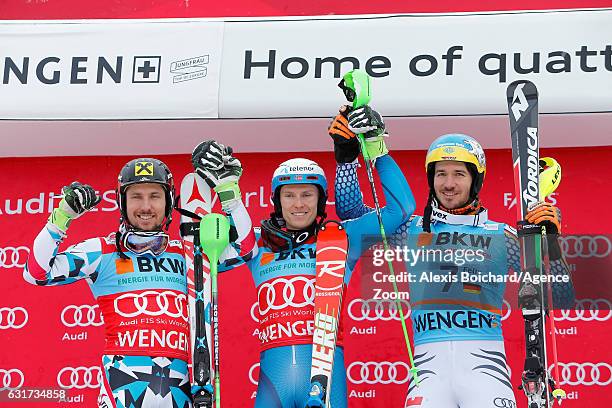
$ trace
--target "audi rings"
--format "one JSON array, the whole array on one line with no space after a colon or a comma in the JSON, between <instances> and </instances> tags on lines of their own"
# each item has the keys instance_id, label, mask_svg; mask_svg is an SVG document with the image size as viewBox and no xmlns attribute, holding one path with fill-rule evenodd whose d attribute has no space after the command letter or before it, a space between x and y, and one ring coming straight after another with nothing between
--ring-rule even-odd
<instances>
[{"instance_id":1,"label":"audi rings","mask_svg":"<svg viewBox=\"0 0 612 408\"><path fill-rule=\"evenodd\" d=\"M11 390L17 389L23 386L24 382L24 375L22 371L13 367L12 369L0 369L0 376L2 379L0 382L1 386L0 391Z\"/></svg>"},{"instance_id":2,"label":"audi rings","mask_svg":"<svg viewBox=\"0 0 612 408\"><path fill-rule=\"evenodd\" d=\"M583 363L572 362L568 363L558 363L561 370L561 375L560 384L574 386L580 385L591 386L595 385L602 386L606 386L612 383L612 366L609 364L604 362L596 363L587 362ZM553 367L552 364L549 368L550 373Z\"/></svg>"},{"instance_id":3,"label":"audi rings","mask_svg":"<svg viewBox=\"0 0 612 408\"><path fill-rule=\"evenodd\" d=\"M250 310L251 316L253 320L254 321L258 323L260 322L260 320L258 316L259 314L259 307L258 302L254 302Z\"/></svg>"},{"instance_id":4,"label":"audi rings","mask_svg":"<svg viewBox=\"0 0 612 408\"><path fill-rule=\"evenodd\" d=\"M355 361L348 366L347 371L347 377L352 384L367 384L371 385L376 384L403 384L409 382L410 374L408 364L402 361L392 362L385 361L379 362L371 361L367 362Z\"/></svg>"},{"instance_id":5,"label":"audi rings","mask_svg":"<svg viewBox=\"0 0 612 408\"><path fill-rule=\"evenodd\" d=\"M364 299L356 298L349 303L348 308L348 314L350 318L356 321L372 321L381 320L383 321L400 320L400 316L396 300L384 299ZM405 298L398 301L402 306L403 313L405 318L409 317L411 310L409 302Z\"/></svg>"},{"instance_id":6,"label":"audi rings","mask_svg":"<svg viewBox=\"0 0 612 408\"><path fill-rule=\"evenodd\" d=\"M505 299L503 299L502 309L502 313L501 320L502 321L506 320L511 314L511 306L509 302Z\"/></svg>"},{"instance_id":7,"label":"audi rings","mask_svg":"<svg viewBox=\"0 0 612 408\"><path fill-rule=\"evenodd\" d=\"M130 318L141 315L154 316L160 316L164 315L174 318L181 318L188 323L188 313L187 298L185 294L172 291L162 291L148 290L140 293L125 293L118 297L114 301L114 310L122 317ZM150 307L150 301L154 300L156 307ZM171 310L171 299L174 305L174 310Z\"/></svg>"},{"instance_id":8,"label":"audi rings","mask_svg":"<svg viewBox=\"0 0 612 408\"><path fill-rule=\"evenodd\" d=\"M74 388L79 389L91 388L94 389L99 388L102 384L103 379L102 375L103 375L101 368L97 366L85 367L81 366L79 367L64 367L58 372L57 379L57 383L61 389L70 389Z\"/></svg>"},{"instance_id":9,"label":"audi rings","mask_svg":"<svg viewBox=\"0 0 612 408\"><path fill-rule=\"evenodd\" d=\"M566 258L604 258L609 256L612 252L612 243L609 237L602 235L588 236L590 235L584 235L580 236L563 236L559 237L560 246L562 251Z\"/></svg>"},{"instance_id":10,"label":"audi rings","mask_svg":"<svg viewBox=\"0 0 612 408\"><path fill-rule=\"evenodd\" d=\"M25 326L28 321L28 313L26 309L22 307L9 308L7 307L0 307L0 329L19 329Z\"/></svg>"},{"instance_id":11,"label":"audi rings","mask_svg":"<svg viewBox=\"0 0 612 408\"><path fill-rule=\"evenodd\" d=\"M295 276L290 278L278 278L271 281L263 283L258 290L258 299L260 307L260 316L263 317L272 310L281 310L287 307L298 308L314 305L314 299L315 289L314 285L315 281L314 277L299 276ZM298 284L303 284L302 289L296 288Z\"/></svg>"},{"instance_id":12,"label":"audi rings","mask_svg":"<svg viewBox=\"0 0 612 408\"><path fill-rule=\"evenodd\" d=\"M612 303L606 299L600 298L598 299L581 299L576 301L575 309L562 309L557 312L561 315L559 316L555 316L555 320L559 321L563 320L572 321L597 321L601 322L609 320L612 316Z\"/></svg>"},{"instance_id":13,"label":"audi rings","mask_svg":"<svg viewBox=\"0 0 612 408\"><path fill-rule=\"evenodd\" d=\"M71 327L102 326L104 323L103 318L99 310L99 305L86 305L71 305L67 306L62 310L60 318L62 323L67 327Z\"/></svg>"},{"instance_id":14,"label":"audi rings","mask_svg":"<svg viewBox=\"0 0 612 408\"><path fill-rule=\"evenodd\" d=\"M252 384L257 386L258 384L258 380L254 377L255 370L260 368L260 363L255 363L250 367L248 375L249 375L249 379Z\"/></svg>"},{"instance_id":15,"label":"audi rings","mask_svg":"<svg viewBox=\"0 0 612 408\"><path fill-rule=\"evenodd\" d=\"M16 247L8 247L0 248L0 268L24 268L27 262L27 259L30 252L29 248L25 246L20 246Z\"/></svg>"}]
</instances>

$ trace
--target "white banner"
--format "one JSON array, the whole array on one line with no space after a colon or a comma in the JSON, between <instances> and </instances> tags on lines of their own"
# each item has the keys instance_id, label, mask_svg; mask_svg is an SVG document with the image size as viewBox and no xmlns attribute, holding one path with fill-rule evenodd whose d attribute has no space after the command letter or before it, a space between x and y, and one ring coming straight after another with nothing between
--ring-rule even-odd
<instances>
[{"instance_id":1,"label":"white banner","mask_svg":"<svg viewBox=\"0 0 612 408\"><path fill-rule=\"evenodd\" d=\"M365 68L373 77L373 104L387 116L506 114L505 88L514 79L529 79L535 82L540 92L540 111L545 113L612 112L612 10L575 11L399 16L368 18L341 18L274 21L226 22L221 83L220 118L296 117L328 117L343 101L343 95L336 86L342 74L356 67Z\"/></svg>"},{"instance_id":2,"label":"white banner","mask_svg":"<svg viewBox=\"0 0 612 408\"><path fill-rule=\"evenodd\" d=\"M0 119L136 119L159 118L218 118L218 92L224 22L220 21L143 21L101 20L95 21L27 23L11 22L0 23L1 54L0 59Z\"/></svg>"}]
</instances>

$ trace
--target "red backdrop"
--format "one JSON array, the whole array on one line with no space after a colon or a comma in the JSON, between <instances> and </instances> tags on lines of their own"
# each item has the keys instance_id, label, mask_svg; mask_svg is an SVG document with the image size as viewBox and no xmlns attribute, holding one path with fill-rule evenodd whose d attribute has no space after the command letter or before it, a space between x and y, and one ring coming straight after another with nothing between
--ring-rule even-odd
<instances>
[{"instance_id":1,"label":"red backdrop","mask_svg":"<svg viewBox=\"0 0 612 408\"><path fill-rule=\"evenodd\" d=\"M0 10L0 19L78 19L127 18L175 18L198 17L231 17L296 16L419 13L430 13L519 10L568 9L577 8L602 8L611 6L610 0L517 0L510 2L487 0L460 2L449 0L430 1L362 0L350 0L295 2L283 0L229 0L214 2L202 0L109 0L102 2L80 2L73 0L2 0Z\"/></svg>"},{"instance_id":2,"label":"red backdrop","mask_svg":"<svg viewBox=\"0 0 612 408\"><path fill-rule=\"evenodd\" d=\"M74 401L55 406L96 407L98 365L103 343L100 314L85 282L59 287L34 287L22 280L22 268L33 240L49 215L51 196L59 193L62 186L76 180L94 185L104 197L97 210L74 222L65 245L93 236L106 234L116 228L118 219L113 190L118 171L130 157L56 157L40 158L0 159L0 173L3 177L0 199L0 221L3 233L0 239L0 271L3 295L0 301L0 389L11 387L67 387ZM375 301L360 299L359 276L357 271L349 287L345 313L346 349L350 407L403 407L407 384L406 359L400 325L396 317L386 309L377 314ZM610 219L604 216L599 202L607 190L612 147L544 150L541 155L552 155L563 165L563 182L553 198L563 211L564 234L601 234L580 247L570 242L570 262L576 264L576 277L591 273L580 262L595 261L606 267L606 275L596 278L603 294L610 293ZM586 279L577 279L578 296L586 310L557 313L559 359L567 366L561 373L570 398L563 407L610 406L609 385L612 381L612 353L607 346L612 330L609 321L611 314L609 300L593 301L604 296L589 290ZM220 276L221 366L222 387L225 407L251 407L256 390L258 347L253 309L256 294L248 269L241 268ZM333 153L239 154L246 170L241 183L244 198L255 224L270 213L269 180L276 165L290 157L307 156L321 163L331 182L334 172ZM515 223L515 208L511 208L513 187L511 156L508 150L487 151L488 168L482 198L493 220ZM513 385L519 385L524 345L521 314L509 309L504 325L507 352L512 370ZM422 210L427 191L423 167L425 151L393 153L410 183L418 202L417 214ZM160 156L172 169L178 183L190 169L189 157L185 155ZM71 383L70 370L78 367L94 368L79 371L78 384ZM517 391L518 407L526 407L521 391ZM39 407L40 403L29 402L14 407ZM367 179L363 167L359 172L364 187ZM176 236L178 221L171 228ZM370 370L361 369L366 361ZM14 405L0 401L3 407ZM382 363L382 370L373 369Z\"/></svg>"}]
</instances>

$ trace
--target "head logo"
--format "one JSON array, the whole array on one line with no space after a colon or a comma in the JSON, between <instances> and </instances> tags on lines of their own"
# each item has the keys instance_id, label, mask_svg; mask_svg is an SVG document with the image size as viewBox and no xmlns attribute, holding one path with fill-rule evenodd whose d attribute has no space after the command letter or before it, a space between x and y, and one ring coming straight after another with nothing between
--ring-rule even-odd
<instances>
[{"instance_id":1,"label":"head logo","mask_svg":"<svg viewBox=\"0 0 612 408\"><path fill-rule=\"evenodd\" d=\"M100 367L96 366L86 367L81 366L79 367L64 367L58 372L57 379L57 384L63 389L82 389L89 388L94 389L99 388L102 384L102 371Z\"/></svg>"},{"instance_id":2,"label":"head logo","mask_svg":"<svg viewBox=\"0 0 612 408\"><path fill-rule=\"evenodd\" d=\"M9 308L7 307L0 307L0 329L20 329L24 327L28 321L28 313L26 309L22 307Z\"/></svg>"},{"instance_id":3,"label":"head logo","mask_svg":"<svg viewBox=\"0 0 612 408\"><path fill-rule=\"evenodd\" d=\"M70 305L63 308L60 318L65 327L81 327L92 326L96 327L101 326L104 324L103 318L99 310L99 305Z\"/></svg>"}]
</instances>

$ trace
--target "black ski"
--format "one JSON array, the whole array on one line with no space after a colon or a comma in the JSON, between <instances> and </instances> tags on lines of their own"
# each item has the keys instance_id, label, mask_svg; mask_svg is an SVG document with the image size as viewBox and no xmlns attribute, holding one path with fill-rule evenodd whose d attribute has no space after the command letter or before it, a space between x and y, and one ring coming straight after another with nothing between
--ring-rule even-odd
<instances>
[{"instance_id":1,"label":"black ski","mask_svg":"<svg viewBox=\"0 0 612 408\"><path fill-rule=\"evenodd\" d=\"M545 321L547 303L544 298L546 292L541 284L536 286L530 281L525 281L526 274L542 276L542 233L540 227L523 221L530 205L539 202L539 145L538 122L538 93L534 83L524 80L519 80L510 84L507 89L507 96L511 133L515 191L517 199L517 231L520 244L521 272L523 277L519 290L519 302L524 320L525 327L526 353L521 386L528 400L528 408L550 408L553 400L551 391L555 387L547 372Z\"/></svg>"}]
</instances>

